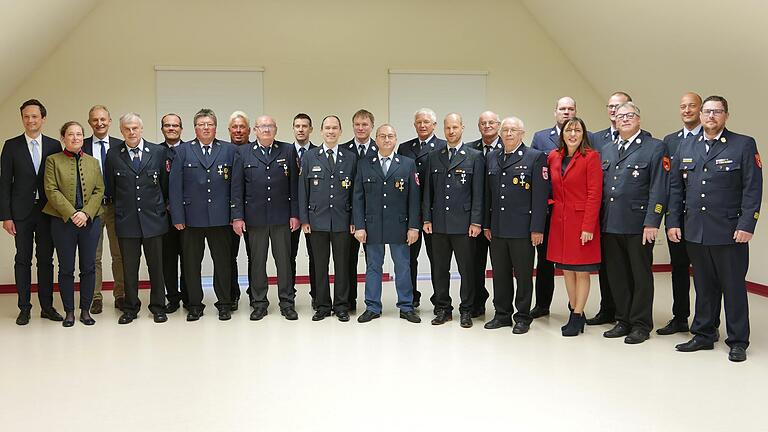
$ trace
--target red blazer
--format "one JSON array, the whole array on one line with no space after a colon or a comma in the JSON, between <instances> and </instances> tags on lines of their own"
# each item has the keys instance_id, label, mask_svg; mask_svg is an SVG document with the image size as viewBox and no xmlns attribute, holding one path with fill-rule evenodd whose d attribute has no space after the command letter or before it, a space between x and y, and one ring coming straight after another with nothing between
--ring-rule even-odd
<instances>
[{"instance_id":1,"label":"red blazer","mask_svg":"<svg viewBox=\"0 0 768 432\"><path fill-rule=\"evenodd\" d=\"M577 265L601 263L599 211L600 212L603 176L599 152L588 149L584 157L578 152L574 154L564 173L562 173L562 164L564 151L553 151L547 156L553 194L553 204L547 250L547 259L556 263ZM581 231L592 232L594 239L581 246Z\"/></svg>"}]
</instances>

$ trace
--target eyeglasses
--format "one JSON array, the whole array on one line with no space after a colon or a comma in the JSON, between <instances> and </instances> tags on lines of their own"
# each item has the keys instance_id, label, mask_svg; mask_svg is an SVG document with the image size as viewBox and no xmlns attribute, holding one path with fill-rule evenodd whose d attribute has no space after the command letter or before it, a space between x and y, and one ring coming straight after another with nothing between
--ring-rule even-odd
<instances>
[{"instance_id":1,"label":"eyeglasses","mask_svg":"<svg viewBox=\"0 0 768 432\"><path fill-rule=\"evenodd\" d=\"M380 140L394 140L396 139L396 135L392 134L378 134L377 137Z\"/></svg>"},{"instance_id":2,"label":"eyeglasses","mask_svg":"<svg viewBox=\"0 0 768 432\"><path fill-rule=\"evenodd\" d=\"M261 130L269 130L277 128L275 124L267 124L265 125L256 125L256 129L257 128Z\"/></svg>"},{"instance_id":3,"label":"eyeglasses","mask_svg":"<svg viewBox=\"0 0 768 432\"><path fill-rule=\"evenodd\" d=\"M616 119L618 120L622 120L626 119L631 120L638 116L638 114L633 112L631 112L629 113L619 114L615 115Z\"/></svg>"},{"instance_id":4,"label":"eyeglasses","mask_svg":"<svg viewBox=\"0 0 768 432\"><path fill-rule=\"evenodd\" d=\"M198 123L194 126L201 128L212 128L216 127L216 124L211 122L207 123Z\"/></svg>"},{"instance_id":5,"label":"eyeglasses","mask_svg":"<svg viewBox=\"0 0 768 432\"><path fill-rule=\"evenodd\" d=\"M700 112L706 117L710 116L719 116L724 114L726 110L722 109L704 109Z\"/></svg>"}]
</instances>

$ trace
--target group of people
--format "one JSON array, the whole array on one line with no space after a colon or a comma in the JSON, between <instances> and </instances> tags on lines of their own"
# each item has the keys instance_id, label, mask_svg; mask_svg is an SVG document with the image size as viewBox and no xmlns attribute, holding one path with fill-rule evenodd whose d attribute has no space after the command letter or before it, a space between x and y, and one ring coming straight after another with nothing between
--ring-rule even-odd
<instances>
[{"instance_id":1,"label":"group of people","mask_svg":"<svg viewBox=\"0 0 768 432\"><path fill-rule=\"evenodd\" d=\"M80 124L71 120L60 128L61 143L42 134L47 110L33 98L20 107L25 133L6 142L2 150L0 220L16 242L15 272L20 326L30 322L31 262L34 242L41 316L72 327L75 319L74 288L75 254L80 258L80 322L90 326L103 308L101 261L104 227L109 238L116 308L121 309L120 325L134 321L140 310L138 273L142 250L148 267L150 290L149 308L155 322L164 322L183 305L189 322L200 319L204 309L200 270L206 241L214 264L213 283L219 320L228 320L240 303L237 264L240 237L244 237L248 262L248 296L254 322L268 315L267 253L270 247L276 270L280 313L288 320L298 320L295 304L296 259L301 232L305 234L314 322L333 315L346 322L357 309L357 262L361 244L366 258L365 309L356 320L362 323L381 317L382 270L386 244L394 264L399 318L418 324L421 295L417 287L418 257L423 242L429 257L432 285L433 326L453 319L453 302L449 294L451 258L455 257L460 275L459 322L465 329L485 313L487 255L493 270L493 317L483 326L488 329L511 327L514 334L527 333L533 320L548 315L553 295L555 267L563 272L571 312L562 336L578 336L587 325L615 324L602 335L636 345L648 339L653 326L653 245L664 218L673 270L673 317L657 334L688 332L691 263L697 299L691 340L676 347L679 351L710 350L719 338L720 299L724 299L730 361L745 361L749 337L747 294L748 245L758 219L762 193L761 160L753 138L726 130L728 104L724 97L685 93L679 106L683 127L659 141L641 127L641 111L626 92L615 92L606 105L610 127L590 133L569 96L556 101L555 126L535 133L530 146L524 144L524 121L486 111L478 117L480 140L463 142L464 121L457 112L443 118L444 141L434 134L439 122L434 111L425 107L414 114L416 138L400 143L394 127L386 123L374 129L374 115L363 108L352 116L353 139L341 144L342 120L331 114L320 121L321 145L312 144L313 120L302 112L293 118L294 143L276 141L277 125L272 116L260 115L252 124L257 140L250 142L251 122L246 114L236 110L228 119L229 142L216 138L218 119L211 109L200 109L192 120L196 138L182 143L182 117L171 112L160 119L164 142L156 145L143 139L143 121L137 113L123 114L118 121L123 140L108 135L112 119L107 108L98 104L89 111L90 138ZM592 272L600 272L600 311L590 320L584 315ZM59 259L59 282L65 318L53 308L53 250ZM328 274L331 255L334 263L333 293Z\"/></svg>"}]
</instances>

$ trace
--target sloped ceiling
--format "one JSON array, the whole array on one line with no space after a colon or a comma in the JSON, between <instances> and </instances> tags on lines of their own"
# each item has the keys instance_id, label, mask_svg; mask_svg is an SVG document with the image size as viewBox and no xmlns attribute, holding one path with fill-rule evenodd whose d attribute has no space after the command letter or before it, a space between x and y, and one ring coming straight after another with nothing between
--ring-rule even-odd
<instances>
[{"instance_id":1,"label":"sloped ceiling","mask_svg":"<svg viewBox=\"0 0 768 432\"><path fill-rule=\"evenodd\" d=\"M0 69L0 101L4 101L9 95L40 63L43 59L57 48L61 40L65 38L101 0L35 0L31 1L15 0L0 0L0 58L2 62Z\"/></svg>"}]
</instances>

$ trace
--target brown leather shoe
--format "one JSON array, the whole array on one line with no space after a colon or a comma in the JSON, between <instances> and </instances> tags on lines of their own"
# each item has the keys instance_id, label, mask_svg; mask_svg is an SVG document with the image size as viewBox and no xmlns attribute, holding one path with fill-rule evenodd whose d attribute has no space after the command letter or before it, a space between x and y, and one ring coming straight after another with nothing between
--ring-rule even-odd
<instances>
[{"instance_id":1,"label":"brown leather shoe","mask_svg":"<svg viewBox=\"0 0 768 432\"><path fill-rule=\"evenodd\" d=\"M102 300L98 299L94 299L91 306L90 311L91 314L98 314L102 313L103 309L103 304Z\"/></svg>"}]
</instances>

